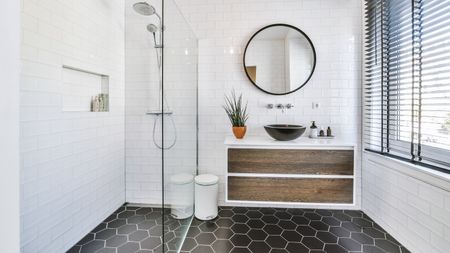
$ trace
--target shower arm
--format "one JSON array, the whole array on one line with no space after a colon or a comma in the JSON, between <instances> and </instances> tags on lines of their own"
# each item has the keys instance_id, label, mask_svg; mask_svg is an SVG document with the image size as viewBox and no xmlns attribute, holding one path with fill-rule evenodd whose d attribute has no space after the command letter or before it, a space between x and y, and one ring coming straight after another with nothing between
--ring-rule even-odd
<instances>
[{"instance_id":1,"label":"shower arm","mask_svg":"<svg viewBox=\"0 0 450 253\"><path fill-rule=\"evenodd\" d=\"M157 16L159 20L160 26L162 26L162 18L156 11L154 15L156 15Z\"/></svg>"}]
</instances>

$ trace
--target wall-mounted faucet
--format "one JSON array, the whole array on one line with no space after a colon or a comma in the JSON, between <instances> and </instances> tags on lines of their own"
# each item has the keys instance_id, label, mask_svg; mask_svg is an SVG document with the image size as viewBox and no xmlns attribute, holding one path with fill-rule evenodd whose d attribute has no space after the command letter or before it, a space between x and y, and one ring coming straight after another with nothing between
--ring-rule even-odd
<instances>
[{"instance_id":1,"label":"wall-mounted faucet","mask_svg":"<svg viewBox=\"0 0 450 253\"><path fill-rule=\"evenodd\" d=\"M284 113L286 109L290 109L294 107L294 105L290 103L289 103L285 105L281 104L276 104L276 106L273 105L275 104L267 104L266 108L269 109L273 109L275 107L277 109L281 109L282 111L282 113Z\"/></svg>"},{"instance_id":2,"label":"wall-mounted faucet","mask_svg":"<svg viewBox=\"0 0 450 253\"><path fill-rule=\"evenodd\" d=\"M283 114L287 108L288 110L294 107L294 105L290 103L289 103L285 105L281 104L277 104L276 107L277 109L281 109Z\"/></svg>"}]
</instances>

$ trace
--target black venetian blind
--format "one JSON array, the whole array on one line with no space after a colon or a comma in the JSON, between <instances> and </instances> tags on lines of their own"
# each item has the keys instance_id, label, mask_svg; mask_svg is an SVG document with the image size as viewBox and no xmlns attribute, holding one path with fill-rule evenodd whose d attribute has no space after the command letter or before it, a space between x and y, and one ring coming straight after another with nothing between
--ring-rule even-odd
<instances>
[{"instance_id":1,"label":"black venetian blind","mask_svg":"<svg viewBox=\"0 0 450 253\"><path fill-rule=\"evenodd\" d=\"M431 167L446 172L450 172L450 0L365 0L365 45L364 130L365 149L393 157Z\"/></svg>"}]
</instances>

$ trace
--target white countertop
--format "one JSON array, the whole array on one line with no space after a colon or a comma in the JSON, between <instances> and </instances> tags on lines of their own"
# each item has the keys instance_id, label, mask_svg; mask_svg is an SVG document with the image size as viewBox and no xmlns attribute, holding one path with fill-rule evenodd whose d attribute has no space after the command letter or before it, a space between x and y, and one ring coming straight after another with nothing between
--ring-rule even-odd
<instances>
[{"instance_id":1,"label":"white countertop","mask_svg":"<svg viewBox=\"0 0 450 253\"><path fill-rule=\"evenodd\" d=\"M275 147L279 148L286 147L297 148L295 147L301 148L310 147L314 148L329 147L355 147L356 143L350 140L346 140L341 138L327 139L314 139L307 137L301 137L295 140L289 141L279 141L275 140L268 136L247 136L240 140L235 138L234 136L228 136L225 140L224 144L227 146L240 147L250 147L248 146L257 147Z\"/></svg>"}]
</instances>

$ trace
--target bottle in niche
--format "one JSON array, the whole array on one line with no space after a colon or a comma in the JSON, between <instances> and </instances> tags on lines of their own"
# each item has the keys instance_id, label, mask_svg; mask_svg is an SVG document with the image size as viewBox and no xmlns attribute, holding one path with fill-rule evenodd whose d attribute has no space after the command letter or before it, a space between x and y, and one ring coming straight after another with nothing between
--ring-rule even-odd
<instances>
[{"instance_id":1,"label":"bottle in niche","mask_svg":"<svg viewBox=\"0 0 450 253\"><path fill-rule=\"evenodd\" d=\"M103 95L104 111L107 112L109 111L109 95L107 94L103 94Z\"/></svg>"},{"instance_id":2,"label":"bottle in niche","mask_svg":"<svg viewBox=\"0 0 450 253\"><path fill-rule=\"evenodd\" d=\"M325 132L323 128L322 127L319 133L319 136L322 137L326 136L325 135Z\"/></svg>"},{"instance_id":3,"label":"bottle in niche","mask_svg":"<svg viewBox=\"0 0 450 253\"><path fill-rule=\"evenodd\" d=\"M330 127L330 126L328 126L327 131L327 137L332 137L332 131Z\"/></svg>"},{"instance_id":4,"label":"bottle in niche","mask_svg":"<svg viewBox=\"0 0 450 253\"><path fill-rule=\"evenodd\" d=\"M310 138L317 138L318 134L318 129L315 123L315 121L312 121L312 124L310 128Z\"/></svg>"},{"instance_id":5,"label":"bottle in niche","mask_svg":"<svg viewBox=\"0 0 450 253\"><path fill-rule=\"evenodd\" d=\"M102 112L104 111L104 103L103 96L104 95L100 94L98 100L99 98L99 111Z\"/></svg>"},{"instance_id":6,"label":"bottle in niche","mask_svg":"<svg viewBox=\"0 0 450 253\"><path fill-rule=\"evenodd\" d=\"M94 96L91 97L90 110L92 112L94 112L95 98Z\"/></svg>"},{"instance_id":7,"label":"bottle in niche","mask_svg":"<svg viewBox=\"0 0 450 253\"><path fill-rule=\"evenodd\" d=\"M99 110L99 100L98 96L95 96L93 106L93 112L98 112Z\"/></svg>"}]
</instances>

